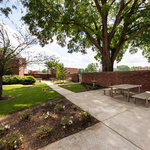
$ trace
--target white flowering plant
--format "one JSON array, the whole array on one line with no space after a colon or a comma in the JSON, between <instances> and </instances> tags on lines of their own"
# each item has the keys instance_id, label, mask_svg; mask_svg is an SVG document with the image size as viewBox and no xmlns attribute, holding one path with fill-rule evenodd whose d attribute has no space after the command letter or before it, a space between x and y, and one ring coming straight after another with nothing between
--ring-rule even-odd
<instances>
[{"instance_id":1,"label":"white flowering plant","mask_svg":"<svg viewBox=\"0 0 150 150\"><path fill-rule=\"evenodd\" d=\"M68 127L72 124L73 124L73 116L65 116L61 118L61 120L60 124L61 124L63 128L67 128Z\"/></svg>"},{"instance_id":2,"label":"white flowering plant","mask_svg":"<svg viewBox=\"0 0 150 150\"><path fill-rule=\"evenodd\" d=\"M65 105L59 104L57 104L54 108L54 112L57 113L59 113L65 109Z\"/></svg>"},{"instance_id":3,"label":"white flowering plant","mask_svg":"<svg viewBox=\"0 0 150 150\"><path fill-rule=\"evenodd\" d=\"M50 112L48 110L46 114L43 114L44 119L46 119L50 116Z\"/></svg>"},{"instance_id":4,"label":"white flowering plant","mask_svg":"<svg viewBox=\"0 0 150 150\"><path fill-rule=\"evenodd\" d=\"M18 148L22 143L23 139L23 135L21 135L19 131L13 131L15 132L11 132L7 134L6 133L6 137L5 135L4 137L0 139L0 149L6 149L13 150Z\"/></svg>"},{"instance_id":5,"label":"white flowering plant","mask_svg":"<svg viewBox=\"0 0 150 150\"><path fill-rule=\"evenodd\" d=\"M10 125L6 124L6 125L1 124L0 127L0 137L8 130L10 129Z\"/></svg>"},{"instance_id":6,"label":"white flowering plant","mask_svg":"<svg viewBox=\"0 0 150 150\"><path fill-rule=\"evenodd\" d=\"M75 105L73 105L70 107L76 111L80 108L79 107Z\"/></svg>"},{"instance_id":7,"label":"white flowering plant","mask_svg":"<svg viewBox=\"0 0 150 150\"><path fill-rule=\"evenodd\" d=\"M55 113L51 113L48 111L44 114L43 115L44 119L46 119L50 117L54 119L58 117L57 116Z\"/></svg>"},{"instance_id":8,"label":"white flowering plant","mask_svg":"<svg viewBox=\"0 0 150 150\"><path fill-rule=\"evenodd\" d=\"M90 114L87 112L83 111L79 113L79 120L81 121L82 120L86 120L90 118Z\"/></svg>"}]
</instances>

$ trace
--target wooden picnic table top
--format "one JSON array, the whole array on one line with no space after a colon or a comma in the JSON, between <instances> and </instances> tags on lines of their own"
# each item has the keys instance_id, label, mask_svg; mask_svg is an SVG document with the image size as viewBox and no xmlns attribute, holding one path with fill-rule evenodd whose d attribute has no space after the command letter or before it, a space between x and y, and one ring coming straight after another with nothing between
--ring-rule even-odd
<instances>
[{"instance_id":1,"label":"wooden picnic table top","mask_svg":"<svg viewBox=\"0 0 150 150\"><path fill-rule=\"evenodd\" d=\"M134 88L141 87L141 85L137 85L127 84L121 84L119 85L114 85L109 87L112 88L121 89L125 90Z\"/></svg>"},{"instance_id":2,"label":"wooden picnic table top","mask_svg":"<svg viewBox=\"0 0 150 150\"><path fill-rule=\"evenodd\" d=\"M149 99L150 97L150 91L146 91L146 92L138 94L133 95L132 97L134 98L145 99Z\"/></svg>"}]
</instances>

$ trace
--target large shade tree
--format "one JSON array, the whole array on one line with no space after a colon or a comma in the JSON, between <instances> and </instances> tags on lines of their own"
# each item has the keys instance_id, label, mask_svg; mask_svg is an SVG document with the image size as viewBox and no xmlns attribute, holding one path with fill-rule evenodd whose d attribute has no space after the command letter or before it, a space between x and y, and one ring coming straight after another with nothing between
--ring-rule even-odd
<instances>
[{"instance_id":1,"label":"large shade tree","mask_svg":"<svg viewBox=\"0 0 150 150\"><path fill-rule=\"evenodd\" d=\"M55 36L57 40L61 46L65 46L67 43L68 52L79 52L86 53L87 48L91 48L98 54L94 57L102 62L102 71L113 71L113 65L115 60L119 62L122 58L128 47L132 47L131 48L130 52L134 53L137 52L137 47L143 48L143 54L149 58L150 44L149 36L150 34L150 0L87 0L24 0L24 4L27 8L27 13L24 17L25 22L29 25L30 30L32 34L37 36L40 41L41 45L46 45L49 41L52 42Z\"/></svg>"}]
</instances>

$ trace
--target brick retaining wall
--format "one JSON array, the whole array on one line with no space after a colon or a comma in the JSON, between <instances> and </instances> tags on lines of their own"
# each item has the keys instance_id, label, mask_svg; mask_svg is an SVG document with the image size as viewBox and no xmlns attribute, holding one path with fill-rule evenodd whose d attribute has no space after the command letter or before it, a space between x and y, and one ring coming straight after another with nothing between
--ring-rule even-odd
<instances>
[{"instance_id":1,"label":"brick retaining wall","mask_svg":"<svg viewBox=\"0 0 150 150\"><path fill-rule=\"evenodd\" d=\"M71 74L70 76L73 82L79 82L79 75L77 74Z\"/></svg>"},{"instance_id":2,"label":"brick retaining wall","mask_svg":"<svg viewBox=\"0 0 150 150\"><path fill-rule=\"evenodd\" d=\"M100 85L104 87L107 87L111 85L124 84L135 84L142 85L142 91L150 90L150 71L128 71L124 72L107 72L91 73L83 73L82 76L82 82L93 83L91 82L96 81L96 84Z\"/></svg>"}]
</instances>

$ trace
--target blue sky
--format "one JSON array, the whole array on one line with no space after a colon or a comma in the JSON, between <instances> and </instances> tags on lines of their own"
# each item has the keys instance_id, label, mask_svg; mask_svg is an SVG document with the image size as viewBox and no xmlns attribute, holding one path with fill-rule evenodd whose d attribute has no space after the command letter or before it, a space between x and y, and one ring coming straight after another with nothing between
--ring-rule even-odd
<instances>
[{"instance_id":1,"label":"blue sky","mask_svg":"<svg viewBox=\"0 0 150 150\"><path fill-rule=\"evenodd\" d=\"M62 47L58 45L56 40L54 40L54 42L45 46L46 47L41 47L41 46L37 44L30 48L30 50L34 52L35 54L41 52L39 53L44 53L48 55L53 55L57 56L60 60L60 61L64 63L65 67L86 68L89 63L95 63L96 61L94 58L95 54L92 50L88 49L88 53L84 55L83 55L80 53L74 53L70 54L66 52L68 51L66 47ZM115 67L119 65L127 65L131 67L134 66L150 66L146 58L143 57L141 53L141 50L139 50L137 54L132 55L127 51L123 58L121 62L117 64L115 61ZM22 15L20 11L18 13L18 10L14 10L13 12L14 13L9 16L12 21L18 26L22 25L20 19ZM0 17L0 21L4 22L6 24L12 29L15 31L16 30L16 26L8 19L4 17ZM43 69L43 65L34 65L36 64L28 66L28 69L36 70L39 69ZM10 2L12 3L19 5L18 4L17 0L14 0ZM9 5L8 3L7 5Z\"/></svg>"}]
</instances>

